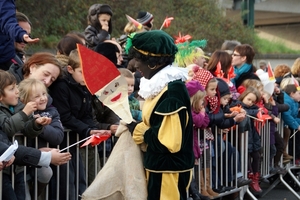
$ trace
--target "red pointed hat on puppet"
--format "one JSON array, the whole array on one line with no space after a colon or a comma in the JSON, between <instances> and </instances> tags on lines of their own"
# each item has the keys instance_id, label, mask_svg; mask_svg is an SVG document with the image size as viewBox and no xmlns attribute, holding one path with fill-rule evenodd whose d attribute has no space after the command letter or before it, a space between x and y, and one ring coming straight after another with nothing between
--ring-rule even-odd
<instances>
[{"instance_id":1,"label":"red pointed hat on puppet","mask_svg":"<svg viewBox=\"0 0 300 200\"><path fill-rule=\"evenodd\" d=\"M126 13L126 17L128 21L133 23L139 31L140 30L143 28L143 25L128 15Z\"/></svg>"},{"instance_id":2,"label":"red pointed hat on puppet","mask_svg":"<svg viewBox=\"0 0 300 200\"><path fill-rule=\"evenodd\" d=\"M298 82L294 77L292 74L292 78L294 85L295 85L297 90L300 91L300 87Z\"/></svg>"},{"instance_id":3,"label":"red pointed hat on puppet","mask_svg":"<svg viewBox=\"0 0 300 200\"><path fill-rule=\"evenodd\" d=\"M113 111L123 120L127 123L131 123L133 120L129 107L128 96L128 89L126 80L120 73L113 63L108 59L104 56L94 51L89 49L83 45L77 44L77 48L79 53L84 80L89 91L97 97L102 103L108 107Z\"/></svg>"},{"instance_id":4,"label":"red pointed hat on puppet","mask_svg":"<svg viewBox=\"0 0 300 200\"><path fill-rule=\"evenodd\" d=\"M268 62L267 72L268 72L269 78L272 82L273 80L274 82L275 78L270 62Z\"/></svg>"}]
</instances>

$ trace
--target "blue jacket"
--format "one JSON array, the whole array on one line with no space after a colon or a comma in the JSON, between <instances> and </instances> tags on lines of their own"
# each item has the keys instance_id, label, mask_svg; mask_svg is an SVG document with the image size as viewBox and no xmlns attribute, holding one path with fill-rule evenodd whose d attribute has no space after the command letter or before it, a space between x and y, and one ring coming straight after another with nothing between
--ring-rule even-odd
<instances>
[{"instance_id":1,"label":"blue jacket","mask_svg":"<svg viewBox=\"0 0 300 200\"><path fill-rule=\"evenodd\" d=\"M300 124L300 118L297 118L299 110L299 106L298 102L297 102L291 98L288 94L284 93L284 103L289 105L289 107L290 107L288 111L282 113L282 117L284 121L285 125L289 126L289 128L294 129L298 129L298 128Z\"/></svg>"},{"instance_id":2,"label":"blue jacket","mask_svg":"<svg viewBox=\"0 0 300 200\"><path fill-rule=\"evenodd\" d=\"M0 14L1 18L0 23L0 63L2 63L6 62L15 57L15 52L14 41L19 42L23 42L23 35L27 32L21 28L18 24L16 17L16 13L15 11L16 9L14 0L3 0L1 1L0 2Z\"/></svg>"}]
</instances>

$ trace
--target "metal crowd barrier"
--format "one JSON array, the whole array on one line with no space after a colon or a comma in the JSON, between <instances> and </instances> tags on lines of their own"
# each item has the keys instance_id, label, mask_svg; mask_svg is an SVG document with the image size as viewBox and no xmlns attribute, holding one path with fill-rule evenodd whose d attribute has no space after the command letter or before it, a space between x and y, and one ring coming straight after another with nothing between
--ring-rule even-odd
<instances>
[{"instance_id":1,"label":"metal crowd barrier","mask_svg":"<svg viewBox=\"0 0 300 200\"><path fill-rule=\"evenodd\" d=\"M270 124L267 120L264 127L262 125L260 129L262 133L261 135L262 153L263 154L262 158L261 167L261 175L263 179L273 180L272 181L267 189L263 191L260 195L260 197L262 197L269 193L272 190L280 183L281 183L296 196L297 199L300 199L299 195L286 180L286 176L289 174L296 184L300 187L300 182L292 171L294 169L300 169L300 166L296 166L295 163L295 137L293 137L293 153L294 157L292 162L285 164L283 162L283 157L282 155L280 161L279 165L281 168L285 168L288 172L285 174L270 174L270 167L273 167L273 160L270 160ZM284 135L284 123L282 119L278 125L277 123L277 130L283 139ZM292 131L291 136L293 133ZM284 151L286 151L285 148Z\"/></svg>"},{"instance_id":2,"label":"metal crowd barrier","mask_svg":"<svg viewBox=\"0 0 300 200\"><path fill-rule=\"evenodd\" d=\"M216 198L218 198L239 192L238 199L243 200L246 193L254 200L257 199L250 191L247 185L239 188L237 184L236 174L241 173L244 178L247 178L248 170L248 132L238 133L238 125L234 128L231 128L227 134L222 134L220 129L216 128L214 134L215 140L209 142L209 147L213 149L213 154L210 158L209 165L210 169L210 185L218 189L220 186L232 187L232 189L219 194ZM260 127L262 149L261 174L262 177L267 179L273 176L269 172L273 162L270 159L270 127L267 121L265 125ZM100 169L99 168L99 158L97 146L94 147L95 151L93 155L96 158L95 163L90 164L88 161L89 151L90 147L80 148L78 144L76 147L76 153L78 159L81 150L81 155L84 155L83 160L85 164L85 173L87 186L93 180L88 180L89 174L89 170L93 172L95 177ZM265 195L277 186L281 181L299 200L300 197L290 185L285 181L284 177L285 175L279 175L266 191L262 192L261 197ZM194 168L194 178L196 179L200 192L201 184L204 184L199 177L201 170L207 168L205 161L208 155L206 155L206 151L203 151L204 162L202 167L200 164L200 157L198 160L199 165ZM300 187L300 182L293 172L296 169L300 169L300 166L295 166L295 158L294 161L285 165L288 173L296 184ZM49 200L49 194L55 195L55 199L59 200L59 182L57 182L55 191L49 191L49 184L46 188L43 199ZM69 167L67 169L67 174L61 174L58 166L56 168L57 173L55 178L58 180L64 177L68 182L69 178ZM37 199L37 170L35 170L34 184L35 190L35 195L30 199ZM104 141L103 158L102 166L106 163L106 144ZM283 136L283 123L281 119L281 123L277 125L277 129ZM2 170L0 173L0 198L2 195ZM24 180L27 180L27 167L24 167ZM76 176L76 188L78 192L79 182L78 176ZM65 134L67 134L67 138L69 138L69 130L65 130ZM242 169L238 172L238 165L239 161ZM293 137L294 147L294 156L295 154L295 137ZM281 158L280 166L283 167L283 159ZM24 145L28 144L26 138L24 138ZM12 174L12 180L14 180L14 174ZM77 141L79 141L79 137L77 134ZM66 145L70 145L69 140ZM201 139L199 130L198 135ZM233 145L234 149L230 149ZM69 162L65 165L69 166ZM79 172L77 167L77 169L77 175ZM80 199L79 195L76 199ZM67 187L67 194L68 192L68 185ZM36 143L38 142L36 138Z\"/></svg>"}]
</instances>

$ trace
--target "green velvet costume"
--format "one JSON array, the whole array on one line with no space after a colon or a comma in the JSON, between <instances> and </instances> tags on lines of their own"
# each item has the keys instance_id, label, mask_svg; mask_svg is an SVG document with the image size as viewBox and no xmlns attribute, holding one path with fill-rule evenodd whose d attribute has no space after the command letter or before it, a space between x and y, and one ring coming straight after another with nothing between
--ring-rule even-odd
<instances>
[{"instance_id":1,"label":"green velvet costume","mask_svg":"<svg viewBox=\"0 0 300 200\"><path fill-rule=\"evenodd\" d=\"M147 147L147 150L144 155L144 163L148 184L148 191L152 191L148 195L148 199L173 199L171 200L186 198L186 191L179 191L188 188L189 183L192 175L192 169L194 165L192 125L192 120L190 104L190 99L184 84L181 80L177 80L168 83L166 87L156 96L145 100L142 113L143 117L143 122L138 124L135 128L133 135L134 140L138 144L146 143ZM161 188L159 191L159 183Z\"/></svg>"}]
</instances>

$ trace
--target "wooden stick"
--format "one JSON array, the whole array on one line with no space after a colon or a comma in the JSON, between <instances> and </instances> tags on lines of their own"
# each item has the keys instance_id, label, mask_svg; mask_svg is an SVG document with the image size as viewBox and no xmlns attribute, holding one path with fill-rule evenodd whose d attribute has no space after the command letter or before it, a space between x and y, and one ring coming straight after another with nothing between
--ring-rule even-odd
<instances>
[{"instance_id":1,"label":"wooden stick","mask_svg":"<svg viewBox=\"0 0 300 200\"><path fill-rule=\"evenodd\" d=\"M164 20L162 25L161 26L159 30L163 30L162 29L165 23L165 20Z\"/></svg>"},{"instance_id":2,"label":"wooden stick","mask_svg":"<svg viewBox=\"0 0 300 200\"><path fill-rule=\"evenodd\" d=\"M58 152L60 152L64 151L78 144L91 138L93 135L90 136L85 138L71 145L66 147L63 149Z\"/></svg>"},{"instance_id":3,"label":"wooden stick","mask_svg":"<svg viewBox=\"0 0 300 200\"><path fill-rule=\"evenodd\" d=\"M247 114L245 115L256 120L263 122L263 120L256 118L250 115Z\"/></svg>"},{"instance_id":4,"label":"wooden stick","mask_svg":"<svg viewBox=\"0 0 300 200\"><path fill-rule=\"evenodd\" d=\"M290 140L298 131L297 129L293 134L294 135L290 136Z\"/></svg>"}]
</instances>

